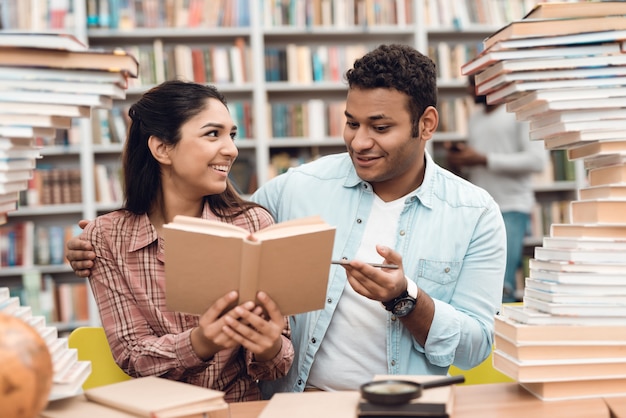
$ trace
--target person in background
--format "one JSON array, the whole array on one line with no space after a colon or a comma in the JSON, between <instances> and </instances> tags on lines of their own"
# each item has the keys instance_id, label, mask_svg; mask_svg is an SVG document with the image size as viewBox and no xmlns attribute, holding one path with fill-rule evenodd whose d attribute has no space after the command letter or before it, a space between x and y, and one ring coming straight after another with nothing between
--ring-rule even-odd
<instances>
[{"instance_id":1,"label":"person in background","mask_svg":"<svg viewBox=\"0 0 626 418\"><path fill-rule=\"evenodd\" d=\"M165 82L148 91L128 110L131 122L122 157L125 198L123 208L98 217L85 227L82 238L93 246L95 255L89 280L114 358L125 372L133 377L154 375L223 391L228 402L261 399L257 380L272 379L284 376L291 365L294 355L288 323L270 297L262 292L258 294L259 304L247 301L231 309L226 308L238 299L235 291L225 294L201 316L169 311L166 307L162 225L172 221L177 214L224 221L255 232L273 223L271 215L260 205L242 200L226 177L238 154L234 141L236 130L222 94L212 86L175 80Z\"/></svg>"},{"instance_id":2,"label":"person in background","mask_svg":"<svg viewBox=\"0 0 626 418\"><path fill-rule=\"evenodd\" d=\"M494 200L483 190L436 165L424 148L438 126L436 71L433 61L409 45L381 45L355 61L346 74L348 89L345 112L346 122L343 135L348 152L322 157L315 161L293 168L269 181L253 194L252 200L265 206L279 222L316 214L337 228L333 256L346 264L331 266L325 309L290 317L295 359L286 377L261 383L266 398L276 392L314 390L355 390L378 374L422 374L445 375L451 363L466 370L479 364L492 352L494 315L499 310L505 264L506 240L502 217ZM68 242L68 258L77 275L85 275L92 266L92 246L75 238ZM367 263L395 264L398 268L377 268Z\"/></svg>"},{"instance_id":3,"label":"person in background","mask_svg":"<svg viewBox=\"0 0 626 418\"><path fill-rule=\"evenodd\" d=\"M452 170L465 172L469 181L488 191L499 205L505 223L507 238L507 257L502 302L520 301L522 292L517 291L517 270L522 267L524 238L529 231L531 214L535 201L532 178L534 173L542 172L545 168L548 155L541 141L530 141L528 123L518 122L513 113L507 112L504 105L487 105L485 95L476 95L474 76L469 76L469 89L478 105L468 120L468 138L466 143L461 143L448 147L447 160Z\"/></svg>"}]
</instances>

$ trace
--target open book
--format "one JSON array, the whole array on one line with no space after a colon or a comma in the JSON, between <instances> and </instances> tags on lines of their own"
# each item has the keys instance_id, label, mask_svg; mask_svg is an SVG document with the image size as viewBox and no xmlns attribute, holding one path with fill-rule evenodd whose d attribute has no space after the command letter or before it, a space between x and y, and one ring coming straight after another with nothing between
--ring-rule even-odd
<instances>
[{"instance_id":1,"label":"open book","mask_svg":"<svg viewBox=\"0 0 626 418\"><path fill-rule=\"evenodd\" d=\"M176 216L172 222L164 225L165 250L166 298L168 309L202 315L218 298L233 290L239 290L239 303L255 299L258 291L264 291L276 302L285 316L323 308L325 299L335 233L335 228L327 224L319 217L309 217L279 223L252 234L255 240L248 240L251 234L246 230L228 223L185 216Z\"/></svg>"}]
</instances>

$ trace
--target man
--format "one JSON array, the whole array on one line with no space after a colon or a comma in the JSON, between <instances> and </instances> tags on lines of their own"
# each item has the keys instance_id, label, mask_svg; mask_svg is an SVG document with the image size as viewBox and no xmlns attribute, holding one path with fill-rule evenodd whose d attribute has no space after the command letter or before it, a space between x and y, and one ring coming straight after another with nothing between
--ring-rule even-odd
<instances>
[{"instance_id":1,"label":"man","mask_svg":"<svg viewBox=\"0 0 626 418\"><path fill-rule=\"evenodd\" d=\"M530 217L535 201L532 179L533 173L543 172L548 156L542 141L529 141L529 124L517 121L514 114L506 111L505 105L487 105L485 95L477 96L475 92L475 81L473 75L469 79L469 89L478 107L472 114L468 122L468 142L449 149L447 158L450 166L457 171L465 171L470 181L489 192L498 204L504 219L507 236L507 257L502 302L520 301L523 293L522 289L517 290L517 270L522 267L523 253L523 242L530 225Z\"/></svg>"},{"instance_id":2,"label":"man","mask_svg":"<svg viewBox=\"0 0 626 418\"><path fill-rule=\"evenodd\" d=\"M497 205L485 191L437 166L424 148L438 126L436 72L432 61L411 47L402 45L382 45L357 60L346 74L349 86L346 105L344 137L348 152L329 156L290 170L262 186L251 198L270 210L277 222L317 214L337 227L333 257L347 260L347 265L331 267L325 309L291 317L292 341L297 353L288 376L264 386L266 395L279 391L302 391L306 388L328 390L354 390L377 374L445 374L452 363L465 370L481 363L492 351L494 318L500 304L506 254L504 225ZM91 265L82 250L67 254L74 269L83 276ZM88 250L89 246L76 239L67 244L69 248ZM380 262L397 265L398 269L376 268L367 263Z\"/></svg>"}]
</instances>

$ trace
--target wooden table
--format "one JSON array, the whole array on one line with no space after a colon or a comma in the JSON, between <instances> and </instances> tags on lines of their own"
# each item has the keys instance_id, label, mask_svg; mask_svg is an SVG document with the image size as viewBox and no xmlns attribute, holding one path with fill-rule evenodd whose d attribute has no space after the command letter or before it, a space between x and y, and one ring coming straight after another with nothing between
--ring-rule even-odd
<instances>
[{"instance_id":1,"label":"wooden table","mask_svg":"<svg viewBox=\"0 0 626 418\"><path fill-rule=\"evenodd\" d=\"M496 384L468 385L455 387L455 409L452 418L544 418L566 417L571 418L611 418L607 401L619 408L626 406L626 398L613 398L605 400L601 398L586 399L566 401L542 401L529 393L515 383L498 383ZM268 401L244 402L231 405L231 418L257 418ZM626 417L625 415L615 413L614 417Z\"/></svg>"}]
</instances>

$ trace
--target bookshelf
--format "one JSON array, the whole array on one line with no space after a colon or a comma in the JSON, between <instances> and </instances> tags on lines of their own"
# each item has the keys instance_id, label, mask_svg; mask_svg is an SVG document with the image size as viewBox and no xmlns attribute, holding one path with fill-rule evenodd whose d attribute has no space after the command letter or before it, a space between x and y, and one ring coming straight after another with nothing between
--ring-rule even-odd
<instances>
[{"instance_id":1,"label":"bookshelf","mask_svg":"<svg viewBox=\"0 0 626 418\"><path fill-rule=\"evenodd\" d=\"M196 7L159 9L157 0L130 0L126 2L72 0L72 22L78 23L71 29L92 47L112 48L119 47L132 52L140 61L140 77L131 83L125 100L116 101L112 111L94 112L91 120L83 121L57 144L44 148L42 164L57 168L79 169L82 203L64 203L36 206L24 206L9 215L9 225L30 221L37 225L73 226L81 219L90 219L114 209L121 203L116 193L127 106L149 88L177 74L214 84L225 94L240 130L238 164L231 174L242 193L248 194L287 168L329 153L343 152L343 106L346 90L342 77L354 58L382 43L408 43L435 59L443 71L439 80L440 109L447 129L439 131L428 146L436 158L444 141L463 141L466 134L464 122L469 111L465 78L453 69L475 54L484 38L512 19L520 18L535 4L535 0L484 0L473 2L453 0L321 0L317 1L237 0L226 2L221 10L211 7L222 3L205 0L179 3ZM574 200L577 181L550 181L537 188L538 201ZM59 283L76 283L83 280L75 277L67 264L37 266L27 269L52 278ZM19 287L25 267L3 267L0 273L0 283ZM97 308L92 304L88 323L97 324ZM3 18L11 0L0 0ZM83 323L69 323L59 327L68 330ZM527 245L535 245L539 237L533 237ZM112 191L102 193L107 184ZM46 2L30 0L33 5Z\"/></svg>"}]
</instances>

